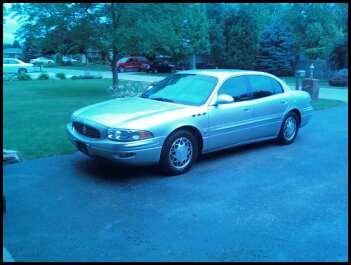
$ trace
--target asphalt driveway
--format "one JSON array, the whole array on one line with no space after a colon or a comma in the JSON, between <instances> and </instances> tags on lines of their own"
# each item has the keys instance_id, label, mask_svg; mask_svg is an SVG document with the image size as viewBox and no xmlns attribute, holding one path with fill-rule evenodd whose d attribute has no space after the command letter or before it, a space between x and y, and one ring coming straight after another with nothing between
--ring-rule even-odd
<instances>
[{"instance_id":1,"label":"asphalt driveway","mask_svg":"<svg viewBox=\"0 0 351 265\"><path fill-rule=\"evenodd\" d=\"M347 261L348 208L347 197L348 144L347 121L347 104L327 110L315 112L312 120L300 133L293 145L281 146L268 142L231 149L204 156L187 174L174 177L162 177L156 167L123 168L104 162L96 162L78 153L29 161L4 167L4 190L7 200L8 211L4 216L4 243L16 261Z\"/></svg>"}]
</instances>

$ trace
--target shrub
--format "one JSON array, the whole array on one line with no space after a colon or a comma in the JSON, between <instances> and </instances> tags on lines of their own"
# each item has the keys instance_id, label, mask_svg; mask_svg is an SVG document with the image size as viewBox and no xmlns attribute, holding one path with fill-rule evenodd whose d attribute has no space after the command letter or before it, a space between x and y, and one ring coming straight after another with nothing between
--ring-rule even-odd
<instances>
[{"instance_id":1,"label":"shrub","mask_svg":"<svg viewBox=\"0 0 351 265\"><path fill-rule=\"evenodd\" d=\"M37 79L40 80L48 80L49 79L49 75L45 73L43 73L39 75Z\"/></svg>"},{"instance_id":2,"label":"shrub","mask_svg":"<svg viewBox=\"0 0 351 265\"><path fill-rule=\"evenodd\" d=\"M348 86L348 69L342 69L334 73L332 77L328 80L329 85L334 86Z\"/></svg>"},{"instance_id":3,"label":"shrub","mask_svg":"<svg viewBox=\"0 0 351 265\"><path fill-rule=\"evenodd\" d=\"M56 78L61 79L66 79L66 77L65 73L58 73L54 76L56 76Z\"/></svg>"},{"instance_id":4,"label":"shrub","mask_svg":"<svg viewBox=\"0 0 351 265\"><path fill-rule=\"evenodd\" d=\"M17 74L17 79L23 81L28 80L32 80L32 78L30 77L31 76L25 73L19 73L21 74Z\"/></svg>"}]
</instances>

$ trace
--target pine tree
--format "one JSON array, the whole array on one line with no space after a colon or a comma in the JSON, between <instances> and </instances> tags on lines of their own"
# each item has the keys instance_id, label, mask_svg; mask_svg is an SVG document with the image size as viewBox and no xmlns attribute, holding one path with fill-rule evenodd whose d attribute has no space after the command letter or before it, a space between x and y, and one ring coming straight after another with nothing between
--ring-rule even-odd
<instances>
[{"instance_id":1,"label":"pine tree","mask_svg":"<svg viewBox=\"0 0 351 265\"><path fill-rule=\"evenodd\" d=\"M288 30L286 26L280 20L276 20L264 30L260 36L259 44L258 53L256 64L256 69L278 75L284 76L293 74L293 65L294 61L293 44L294 44L292 34Z\"/></svg>"},{"instance_id":2,"label":"pine tree","mask_svg":"<svg viewBox=\"0 0 351 265\"><path fill-rule=\"evenodd\" d=\"M229 68L244 69L252 69L254 66L257 49L257 42L258 30L254 16L250 12L249 8L240 8L237 10L232 10L228 11L228 16L225 21L224 26L225 46L224 59L224 63L225 67Z\"/></svg>"}]
</instances>

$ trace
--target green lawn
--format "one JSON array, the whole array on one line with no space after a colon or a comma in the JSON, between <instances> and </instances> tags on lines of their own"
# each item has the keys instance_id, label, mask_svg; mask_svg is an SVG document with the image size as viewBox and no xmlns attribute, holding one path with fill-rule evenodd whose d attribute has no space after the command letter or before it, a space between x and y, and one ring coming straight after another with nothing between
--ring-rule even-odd
<instances>
[{"instance_id":1,"label":"green lawn","mask_svg":"<svg viewBox=\"0 0 351 265\"><path fill-rule=\"evenodd\" d=\"M62 66L60 65L48 66L43 69L50 68L50 67L66 69L78 70L91 71L111 71L111 69L109 65L105 64L90 64L86 65L82 64L77 64L75 65Z\"/></svg>"},{"instance_id":2,"label":"green lawn","mask_svg":"<svg viewBox=\"0 0 351 265\"><path fill-rule=\"evenodd\" d=\"M81 107L98 102L110 99L117 96L137 95L146 88L147 83L128 81L120 81L120 92L114 96L108 92L108 88L111 84L111 79L98 79L96 80L46 80L24 81L5 81L3 93L4 99L4 148L9 149L18 150L23 154L25 159L30 159L47 156L74 152L75 149L68 139L65 130L65 126L69 121L71 113ZM312 103L316 111L336 106L343 103L339 101L321 99Z\"/></svg>"},{"instance_id":3,"label":"green lawn","mask_svg":"<svg viewBox=\"0 0 351 265\"><path fill-rule=\"evenodd\" d=\"M315 101L312 101L312 105L315 111L316 110L321 110L338 106L341 104L345 104L344 102L337 100L321 99L319 99Z\"/></svg>"},{"instance_id":4,"label":"green lawn","mask_svg":"<svg viewBox=\"0 0 351 265\"><path fill-rule=\"evenodd\" d=\"M84 106L113 98L113 95L107 91L111 83L111 79L99 79L97 80L47 80L25 81L5 81L3 93L4 101L4 148L18 150L23 154L25 159L31 159L40 157L73 152L75 149L66 137L65 126L69 120L72 112ZM146 87L146 83L140 82L120 81L121 91L117 96L133 95L139 93Z\"/></svg>"}]
</instances>

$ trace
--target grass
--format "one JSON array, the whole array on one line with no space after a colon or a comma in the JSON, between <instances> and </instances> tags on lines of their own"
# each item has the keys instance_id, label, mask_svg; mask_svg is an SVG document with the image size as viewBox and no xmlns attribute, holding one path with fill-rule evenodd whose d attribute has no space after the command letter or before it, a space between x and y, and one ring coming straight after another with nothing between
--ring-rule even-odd
<instances>
[{"instance_id":1,"label":"grass","mask_svg":"<svg viewBox=\"0 0 351 265\"><path fill-rule=\"evenodd\" d=\"M73 111L88 105L110 99L117 96L124 96L140 94L146 87L148 83L120 80L120 89L118 95L113 95L107 91L111 83L111 79L79 80L68 80L43 80L21 81L5 81L3 90L4 102L4 126L3 130L4 134L4 148L9 149L17 150L21 152L25 159L31 159L53 155L65 154L74 152L76 149L69 141L66 134L65 127L68 122ZM320 110L337 106L344 103L340 101L334 100L319 99L313 102L314 110Z\"/></svg>"},{"instance_id":2,"label":"grass","mask_svg":"<svg viewBox=\"0 0 351 265\"><path fill-rule=\"evenodd\" d=\"M346 104L343 102L338 100L322 99L317 99L319 100L312 101L312 105L315 111L316 110L322 110L338 106L342 104Z\"/></svg>"},{"instance_id":3,"label":"grass","mask_svg":"<svg viewBox=\"0 0 351 265\"><path fill-rule=\"evenodd\" d=\"M114 96L107 91L111 83L111 79L101 79L97 80L44 80L22 81L5 81L3 90L4 102L4 126L3 130L4 134L4 148L21 151L25 159L30 159L47 156L70 153L75 151L75 149L68 139L65 131L65 126L68 122L73 111L88 105L110 99L117 96L121 96L134 95L144 90L147 84L142 82L124 81L120 80L120 92Z\"/></svg>"},{"instance_id":4,"label":"grass","mask_svg":"<svg viewBox=\"0 0 351 265\"><path fill-rule=\"evenodd\" d=\"M87 64L89 65L81 64L77 64L73 65L66 65L68 66L56 65L44 67L46 68L55 67L53 68L58 68L75 70L94 71L111 71L111 69L109 65L103 64Z\"/></svg>"}]
</instances>

